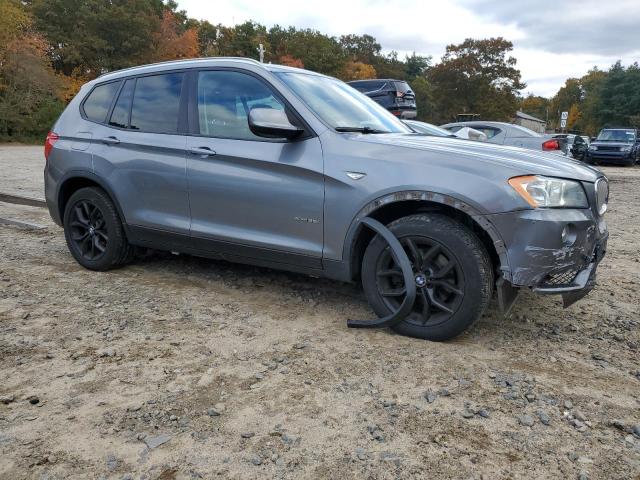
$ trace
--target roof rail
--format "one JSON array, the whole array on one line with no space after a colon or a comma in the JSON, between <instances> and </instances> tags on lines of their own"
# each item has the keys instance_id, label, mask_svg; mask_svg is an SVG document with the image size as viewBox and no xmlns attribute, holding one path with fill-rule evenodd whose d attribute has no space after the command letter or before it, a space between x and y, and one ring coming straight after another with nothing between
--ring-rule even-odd
<instances>
[{"instance_id":1,"label":"roof rail","mask_svg":"<svg viewBox=\"0 0 640 480\"><path fill-rule=\"evenodd\" d=\"M201 57L180 59L146 64L105 72L98 76L98 78L103 76L137 69L145 67L163 65L179 64L197 61L216 60L239 60L244 61L258 65L263 65L263 63L251 58L243 57L215 56L213 57Z\"/></svg>"}]
</instances>

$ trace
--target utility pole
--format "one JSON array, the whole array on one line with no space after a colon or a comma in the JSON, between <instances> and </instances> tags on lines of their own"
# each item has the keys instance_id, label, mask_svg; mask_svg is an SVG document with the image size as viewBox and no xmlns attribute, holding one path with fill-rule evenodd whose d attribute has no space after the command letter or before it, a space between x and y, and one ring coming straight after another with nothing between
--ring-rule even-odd
<instances>
[{"instance_id":1,"label":"utility pole","mask_svg":"<svg viewBox=\"0 0 640 480\"><path fill-rule=\"evenodd\" d=\"M259 60L262 64L264 61L264 55L265 51L264 47L262 43L260 43L258 48L257 49L258 53L259 51Z\"/></svg>"}]
</instances>

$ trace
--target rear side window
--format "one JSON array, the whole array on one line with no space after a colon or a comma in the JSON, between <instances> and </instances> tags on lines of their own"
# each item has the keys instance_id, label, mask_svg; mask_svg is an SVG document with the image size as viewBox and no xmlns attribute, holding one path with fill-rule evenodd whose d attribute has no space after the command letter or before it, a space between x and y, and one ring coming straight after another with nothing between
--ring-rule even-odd
<instances>
[{"instance_id":1,"label":"rear side window","mask_svg":"<svg viewBox=\"0 0 640 480\"><path fill-rule=\"evenodd\" d=\"M496 128L484 126L471 126L471 128L480 131L486 135L488 139L492 138L499 134L501 130Z\"/></svg>"},{"instance_id":2,"label":"rear side window","mask_svg":"<svg viewBox=\"0 0 640 480\"><path fill-rule=\"evenodd\" d=\"M153 133L178 133L178 125L180 98L184 73L169 73L138 78L136 83L131 114L130 129Z\"/></svg>"},{"instance_id":3,"label":"rear side window","mask_svg":"<svg viewBox=\"0 0 640 480\"><path fill-rule=\"evenodd\" d=\"M100 123L104 122L115 95L119 87L120 83L119 81L101 85L94 88L85 100L82 107L85 115L89 120Z\"/></svg>"},{"instance_id":4,"label":"rear side window","mask_svg":"<svg viewBox=\"0 0 640 480\"><path fill-rule=\"evenodd\" d=\"M112 113L109 123L109 125L115 126L121 128L126 128L129 124L129 117L131 101L133 95L133 91L135 83L135 79L128 79L121 91Z\"/></svg>"}]
</instances>

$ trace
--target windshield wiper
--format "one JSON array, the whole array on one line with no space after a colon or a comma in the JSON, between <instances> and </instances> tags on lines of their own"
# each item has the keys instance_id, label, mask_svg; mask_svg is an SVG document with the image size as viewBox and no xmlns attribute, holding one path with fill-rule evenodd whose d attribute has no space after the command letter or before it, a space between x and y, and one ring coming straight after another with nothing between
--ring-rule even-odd
<instances>
[{"instance_id":1,"label":"windshield wiper","mask_svg":"<svg viewBox=\"0 0 640 480\"><path fill-rule=\"evenodd\" d=\"M366 134L390 133L391 132L371 128L367 126L361 127L339 126L334 128L338 132L356 132Z\"/></svg>"}]
</instances>

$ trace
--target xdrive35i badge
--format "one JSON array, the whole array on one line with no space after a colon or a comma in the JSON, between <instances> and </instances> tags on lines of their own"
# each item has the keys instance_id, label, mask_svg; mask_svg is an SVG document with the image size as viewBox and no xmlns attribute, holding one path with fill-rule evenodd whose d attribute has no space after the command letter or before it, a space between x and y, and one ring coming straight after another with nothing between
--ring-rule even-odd
<instances>
[{"instance_id":1,"label":"xdrive35i badge","mask_svg":"<svg viewBox=\"0 0 640 480\"><path fill-rule=\"evenodd\" d=\"M310 223L316 224L319 223L319 219L312 218L300 217L297 216L293 218L296 221Z\"/></svg>"}]
</instances>

